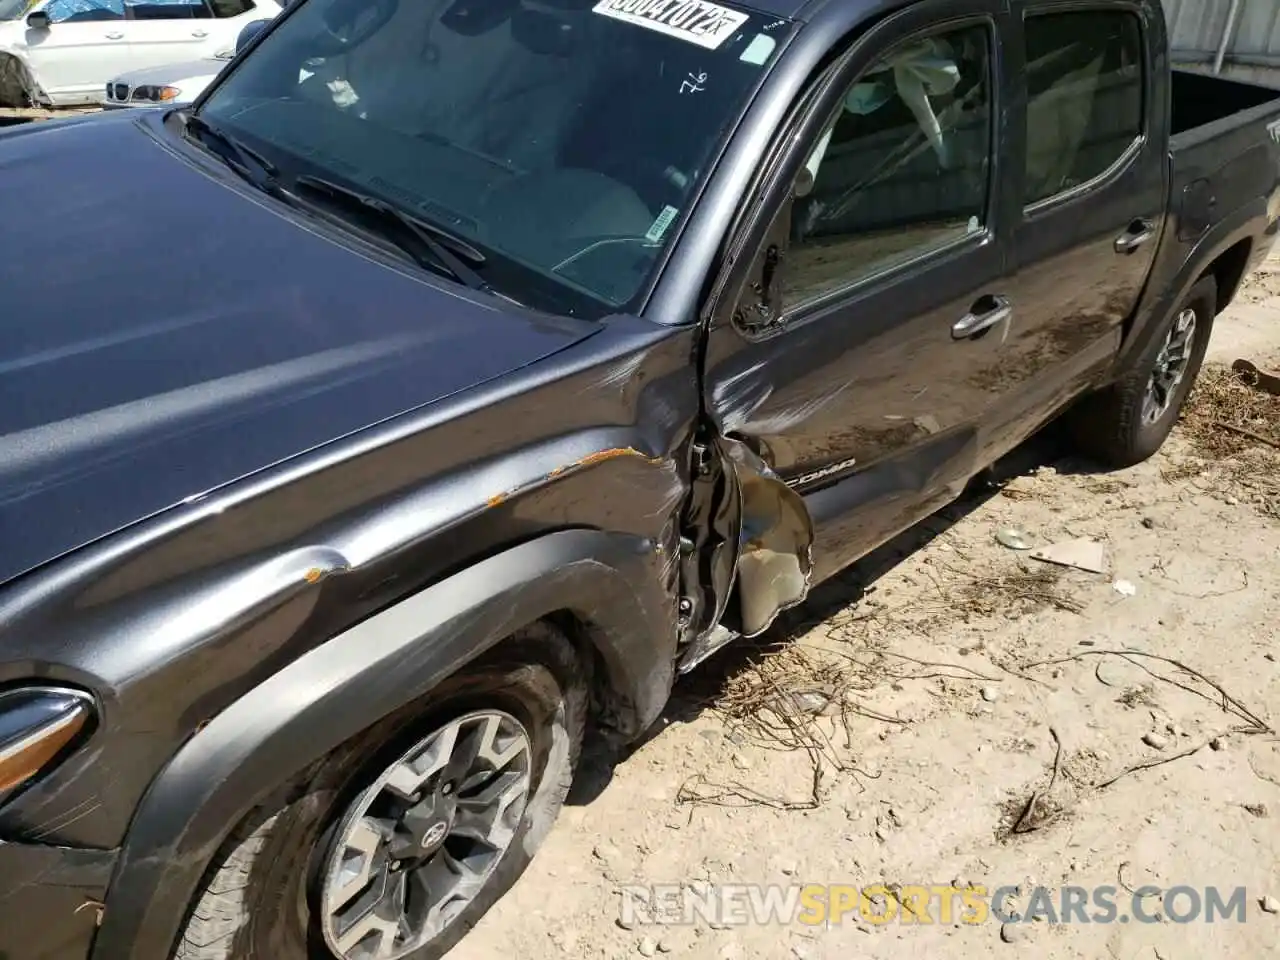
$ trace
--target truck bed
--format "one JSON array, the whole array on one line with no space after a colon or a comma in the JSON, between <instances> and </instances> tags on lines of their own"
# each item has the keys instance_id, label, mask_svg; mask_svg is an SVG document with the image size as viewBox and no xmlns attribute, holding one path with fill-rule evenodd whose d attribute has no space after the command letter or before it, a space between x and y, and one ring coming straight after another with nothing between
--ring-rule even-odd
<instances>
[{"instance_id":1,"label":"truck bed","mask_svg":"<svg viewBox=\"0 0 1280 960\"><path fill-rule=\"evenodd\" d=\"M1171 290L1196 247L1221 224L1245 225L1250 217L1265 219L1271 215L1263 204L1276 195L1280 182L1280 90L1188 71L1173 70L1171 91L1170 182L1169 220L1148 283L1149 291ZM1269 248L1271 243L1255 244L1243 238L1231 254L1234 269L1222 296L1230 298L1241 275Z\"/></svg>"},{"instance_id":2,"label":"truck bed","mask_svg":"<svg viewBox=\"0 0 1280 960\"><path fill-rule=\"evenodd\" d=\"M1175 69L1172 75L1172 99L1171 136L1177 136L1280 99L1280 90L1210 75Z\"/></svg>"}]
</instances>

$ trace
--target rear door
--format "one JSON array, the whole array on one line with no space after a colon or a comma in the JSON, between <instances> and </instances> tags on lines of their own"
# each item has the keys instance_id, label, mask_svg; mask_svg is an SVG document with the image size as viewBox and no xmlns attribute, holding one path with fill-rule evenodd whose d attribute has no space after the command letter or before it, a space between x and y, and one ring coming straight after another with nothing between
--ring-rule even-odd
<instances>
[{"instance_id":1,"label":"rear door","mask_svg":"<svg viewBox=\"0 0 1280 960\"><path fill-rule=\"evenodd\" d=\"M198 59L204 55L213 30L213 17L211 9L205 0L126 0L127 30L131 61L133 69L165 65Z\"/></svg>"},{"instance_id":2,"label":"rear door","mask_svg":"<svg viewBox=\"0 0 1280 960\"><path fill-rule=\"evenodd\" d=\"M831 573L955 495L976 468L977 432L1006 392L1000 376L1001 344L1018 307L1008 301L998 136L1002 102L1001 0L918 4L872 33L842 67L819 83L811 118L783 131L779 141L790 145L776 165L778 187L738 261L749 264L736 291L718 306L708 337L704 401L719 431L753 449L803 499L815 524L815 577Z\"/></svg>"},{"instance_id":3,"label":"rear door","mask_svg":"<svg viewBox=\"0 0 1280 960\"><path fill-rule=\"evenodd\" d=\"M1022 213L1012 248L1012 295L1019 305L1017 322L1011 330L1008 375L1019 387L1018 403L1009 408L1006 423L993 425L988 458L1005 452L1099 374L1115 356L1124 323L1139 299L1157 248L1167 193L1165 108L1154 101L1150 62L1164 41L1158 21L1144 20L1138 7L1116 2L1101 6L1075 2L1028 6L1021 24L1025 43L1015 45L1015 57L1025 50L1023 109L1015 115L1015 150L1020 160L1013 172Z\"/></svg>"},{"instance_id":4,"label":"rear door","mask_svg":"<svg viewBox=\"0 0 1280 960\"><path fill-rule=\"evenodd\" d=\"M129 67L129 51L125 36L124 8L120 0L51 0L46 5L34 7L47 13L52 24L47 30L26 30L27 54L42 88L57 106L100 101L106 80Z\"/></svg>"}]
</instances>

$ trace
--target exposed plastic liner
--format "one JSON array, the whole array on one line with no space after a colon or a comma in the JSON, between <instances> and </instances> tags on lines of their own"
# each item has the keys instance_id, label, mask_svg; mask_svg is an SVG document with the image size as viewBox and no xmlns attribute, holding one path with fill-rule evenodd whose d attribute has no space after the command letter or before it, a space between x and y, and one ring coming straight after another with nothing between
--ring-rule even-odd
<instances>
[{"instance_id":1,"label":"exposed plastic liner","mask_svg":"<svg viewBox=\"0 0 1280 960\"><path fill-rule=\"evenodd\" d=\"M741 442L722 437L716 441L731 464L739 486L742 515L737 577L742 633L749 638L765 631L782 611L801 603L807 597L812 581L814 528L803 499L775 474L769 466Z\"/></svg>"}]
</instances>

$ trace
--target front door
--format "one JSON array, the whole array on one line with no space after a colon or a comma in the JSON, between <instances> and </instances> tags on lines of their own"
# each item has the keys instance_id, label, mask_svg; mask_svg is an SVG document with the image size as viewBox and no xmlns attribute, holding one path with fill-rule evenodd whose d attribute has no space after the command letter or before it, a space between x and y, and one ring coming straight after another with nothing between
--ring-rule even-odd
<instances>
[{"instance_id":1,"label":"front door","mask_svg":"<svg viewBox=\"0 0 1280 960\"><path fill-rule=\"evenodd\" d=\"M1158 23L1144 24L1137 12L1118 5L1108 10L1057 4L1028 7L1022 26L1025 43L1015 44L1014 59L1024 59L1025 109L1015 119L1014 149L1021 160L1012 178L1023 213L1012 247L1011 295L1019 303L1018 322L1011 332L1009 374L1021 383L1020 402L1010 407L1006 421L992 425L988 458L1002 454L1096 377L1116 355L1125 322L1138 301L1157 248L1167 190L1165 109L1154 101L1143 48L1159 49L1165 39L1144 35Z\"/></svg>"},{"instance_id":2,"label":"front door","mask_svg":"<svg viewBox=\"0 0 1280 960\"><path fill-rule=\"evenodd\" d=\"M129 66L129 51L125 36L124 9L119 0L51 0L47 4L32 8L43 10L49 17L51 24L47 29L39 30L28 28L26 34L27 54L39 83L55 105L68 105L101 101L106 81Z\"/></svg>"},{"instance_id":3,"label":"front door","mask_svg":"<svg viewBox=\"0 0 1280 960\"><path fill-rule=\"evenodd\" d=\"M748 446L802 497L814 524L814 579L828 575L952 498L978 467L976 437L1005 394L1001 349L1019 307L1008 298L996 142L1001 105L1000 0L968 0L962 3L922 4L895 22L896 28L821 83L814 114L782 135L799 146L779 163L785 187L755 228L756 255L737 292L718 304L709 333L704 384L706 406L719 432Z\"/></svg>"}]
</instances>

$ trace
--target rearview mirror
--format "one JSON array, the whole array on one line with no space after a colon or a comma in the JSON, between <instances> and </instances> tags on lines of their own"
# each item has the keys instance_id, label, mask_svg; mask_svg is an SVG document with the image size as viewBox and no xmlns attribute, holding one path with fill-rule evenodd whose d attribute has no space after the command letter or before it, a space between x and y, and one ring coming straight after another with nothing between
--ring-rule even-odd
<instances>
[{"instance_id":1,"label":"rearview mirror","mask_svg":"<svg viewBox=\"0 0 1280 960\"><path fill-rule=\"evenodd\" d=\"M270 21L265 19L251 22L242 29L237 37L235 47L235 53L238 55L269 25Z\"/></svg>"},{"instance_id":2,"label":"rearview mirror","mask_svg":"<svg viewBox=\"0 0 1280 960\"><path fill-rule=\"evenodd\" d=\"M33 30L48 30L51 25L51 21L47 12L43 10L38 10L29 14L26 20L27 27Z\"/></svg>"}]
</instances>

